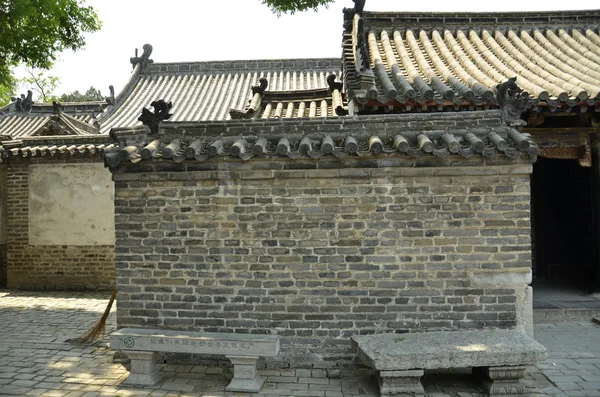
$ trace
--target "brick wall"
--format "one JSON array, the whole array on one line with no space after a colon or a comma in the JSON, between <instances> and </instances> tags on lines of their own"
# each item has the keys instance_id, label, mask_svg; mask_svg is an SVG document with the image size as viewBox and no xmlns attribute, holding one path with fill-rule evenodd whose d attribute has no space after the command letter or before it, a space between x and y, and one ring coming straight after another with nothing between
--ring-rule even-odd
<instances>
[{"instance_id":1,"label":"brick wall","mask_svg":"<svg viewBox=\"0 0 600 397\"><path fill-rule=\"evenodd\" d=\"M83 162L90 161L85 159L57 158L55 159L41 159L15 160L7 163L7 186L8 190L7 205L7 268L8 288L36 290L40 289L53 290L110 290L115 286L114 257L114 246L110 245L82 246L50 245L29 245L29 195L28 168L30 164L50 164Z\"/></svg>"},{"instance_id":2,"label":"brick wall","mask_svg":"<svg viewBox=\"0 0 600 397\"><path fill-rule=\"evenodd\" d=\"M280 365L325 367L346 364L354 359L349 336L360 333L486 328L491 327L514 328L516 323L515 288L475 285L474 276L528 272L531 265L529 195L530 165L411 168L359 168L286 170L298 163L253 163L264 170L160 172L160 164L152 165L154 172L135 172L135 166L115 171L116 251L119 327L142 326L243 333L279 333L282 337L282 351L274 362ZM228 167L238 169L250 166L231 162Z\"/></svg>"}]
</instances>

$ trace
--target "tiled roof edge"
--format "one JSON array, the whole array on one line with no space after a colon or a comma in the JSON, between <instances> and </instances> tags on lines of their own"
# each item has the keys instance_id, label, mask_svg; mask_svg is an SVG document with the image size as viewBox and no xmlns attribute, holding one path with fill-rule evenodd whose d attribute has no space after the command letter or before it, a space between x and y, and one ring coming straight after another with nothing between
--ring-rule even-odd
<instances>
[{"instance_id":1,"label":"tiled roof edge","mask_svg":"<svg viewBox=\"0 0 600 397\"><path fill-rule=\"evenodd\" d=\"M373 12L365 11L363 15L369 27L383 27L408 28L438 26L450 27L457 26L473 26L498 28L504 26L537 26L542 27L563 26L567 27L586 26L595 26L600 25L600 9L592 10L554 11L502 12L477 12L471 13L467 12L427 13Z\"/></svg>"},{"instance_id":2,"label":"tiled roof edge","mask_svg":"<svg viewBox=\"0 0 600 397\"><path fill-rule=\"evenodd\" d=\"M113 140L107 135L61 135L57 136L24 137L17 138L12 141L5 141L1 143L6 144L12 142L22 142L21 146L46 145L82 144L101 143L109 143Z\"/></svg>"},{"instance_id":3,"label":"tiled roof edge","mask_svg":"<svg viewBox=\"0 0 600 397\"><path fill-rule=\"evenodd\" d=\"M103 112L107 105L106 101L90 101L86 102L60 102L62 112L69 115L74 115L89 114L89 115L102 113L100 109L101 107ZM14 102L12 102L0 109L0 119L6 116L16 115L17 116L47 116L49 117L54 115L54 108L52 102L44 103L36 103L32 104L32 109L28 112L17 112L13 106Z\"/></svg>"},{"instance_id":4,"label":"tiled roof edge","mask_svg":"<svg viewBox=\"0 0 600 397\"><path fill-rule=\"evenodd\" d=\"M101 125L103 121L109 119L115 112L126 100L133 91L138 83L141 77L142 71L146 70L148 64L141 63L137 63L134 68L128 80L124 86L114 99L114 103L106 109L104 113L98 118L98 124Z\"/></svg>"},{"instance_id":5,"label":"tiled roof edge","mask_svg":"<svg viewBox=\"0 0 600 397\"><path fill-rule=\"evenodd\" d=\"M376 125L379 131L392 130L398 126L394 123L403 122L415 123L416 128L420 123L431 122L443 129L447 126L450 130L454 124L459 123L504 126L505 123L502 118L502 112L498 109L464 112L414 113L390 114L383 114L348 116L338 116L323 118L298 118L254 119L222 120L199 122L164 121L159 124L162 132L168 131L172 132L189 130L187 134L196 129L205 129L207 134L243 135L254 130L258 131L267 130L281 126L294 125L293 131L311 129L315 132L342 131L340 127L360 129L371 128L366 126ZM146 134L147 130L141 126L112 128L110 135L117 140L120 135L136 134ZM331 126L331 130L325 126Z\"/></svg>"},{"instance_id":6,"label":"tiled roof edge","mask_svg":"<svg viewBox=\"0 0 600 397\"><path fill-rule=\"evenodd\" d=\"M154 63L146 67L142 74L178 73L201 72L247 71L263 71L287 69L322 69L341 68L341 58L308 58L304 59L281 59L259 60L244 60L193 62Z\"/></svg>"}]
</instances>

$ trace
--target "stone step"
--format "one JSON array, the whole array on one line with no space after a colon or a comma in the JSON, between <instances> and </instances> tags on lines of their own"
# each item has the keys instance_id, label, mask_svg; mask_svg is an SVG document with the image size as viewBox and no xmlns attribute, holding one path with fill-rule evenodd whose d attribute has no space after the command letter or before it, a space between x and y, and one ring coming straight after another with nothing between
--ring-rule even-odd
<instances>
[{"instance_id":1,"label":"stone step","mask_svg":"<svg viewBox=\"0 0 600 397\"><path fill-rule=\"evenodd\" d=\"M595 318L600 318L600 309L575 309L558 308L554 309L533 309L533 322L536 324L563 322L588 322Z\"/></svg>"}]
</instances>

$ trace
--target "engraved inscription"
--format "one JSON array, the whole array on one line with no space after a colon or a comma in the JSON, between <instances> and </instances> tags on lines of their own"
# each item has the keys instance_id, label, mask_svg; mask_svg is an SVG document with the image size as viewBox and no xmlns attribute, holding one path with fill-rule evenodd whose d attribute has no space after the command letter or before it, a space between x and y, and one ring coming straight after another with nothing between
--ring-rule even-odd
<instances>
[{"instance_id":1,"label":"engraved inscription","mask_svg":"<svg viewBox=\"0 0 600 397\"><path fill-rule=\"evenodd\" d=\"M150 344L153 345L187 346L192 347L207 347L217 349L241 349L248 350L256 346L251 342L247 343L243 342L231 342L209 341L187 340L170 339L166 339L150 338Z\"/></svg>"}]
</instances>

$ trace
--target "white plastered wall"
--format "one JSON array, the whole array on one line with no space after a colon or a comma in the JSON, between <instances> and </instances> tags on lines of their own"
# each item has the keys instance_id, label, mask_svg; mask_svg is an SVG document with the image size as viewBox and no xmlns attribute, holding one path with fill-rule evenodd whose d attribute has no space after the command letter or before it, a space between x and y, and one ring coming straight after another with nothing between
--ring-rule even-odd
<instances>
[{"instance_id":1,"label":"white plastered wall","mask_svg":"<svg viewBox=\"0 0 600 397\"><path fill-rule=\"evenodd\" d=\"M34 245L115 245L114 220L114 185L111 178L111 173L100 163L86 163L84 164L67 164L53 165L49 164L31 165L29 169L29 244Z\"/></svg>"}]
</instances>

